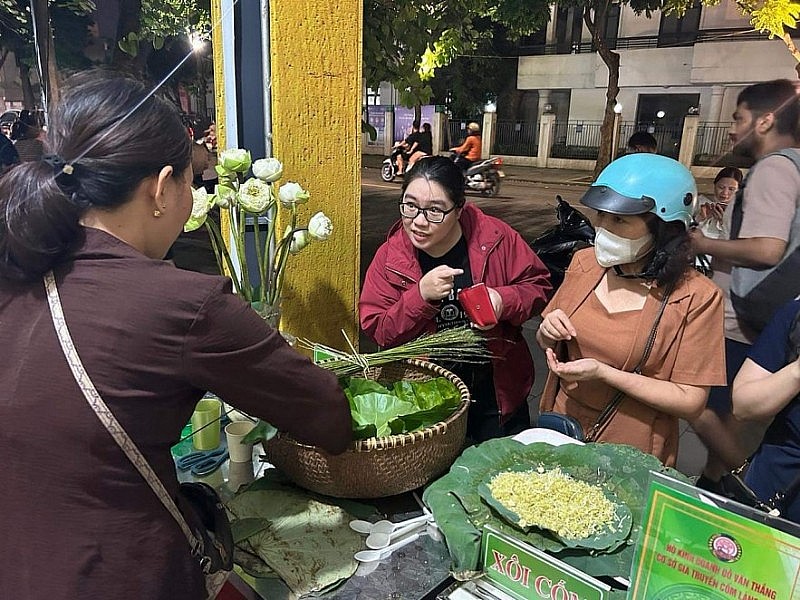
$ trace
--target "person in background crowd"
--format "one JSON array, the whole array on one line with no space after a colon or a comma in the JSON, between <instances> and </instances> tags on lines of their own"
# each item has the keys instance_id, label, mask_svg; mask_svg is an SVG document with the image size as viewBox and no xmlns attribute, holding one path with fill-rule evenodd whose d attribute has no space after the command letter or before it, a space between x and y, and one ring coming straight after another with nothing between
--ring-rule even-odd
<instances>
[{"instance_id":1,"label":"person in background crowd","mask_svg":"<svg viewBox=\"0 0 800 600\"><path fill-rule=\"evenodd\" d=\"M404 174L407 160L411 165L410 158L416 153L420 143L420 122L416 120L412 122L411 132L403 141L395 143L395 147L401 146L404 150L397 157L398 176Z\"/></svg>"},{"instance_id":2,"label":"person in background crowd","mask_svg":"<svg viewBox=\"0 0 800 600\"><path fill-rule=\"evenodd\" d=\"M580 201L597 212L595 247L577 251L561 285L543 313L536 339L546 354L551 373L542 396L540 411L556 411L577 419L588 433L619 391L625 395L596 441L630 444L659 458L666 466L674 466L677 457L680 418L693 419L703 410L710 386L724 383L723 322L722 293L712 282L690 267L691 244L687 234L696 202L696 185L690 172L676 160L659 155L643 153L623 156L607 166ZM665 297L666 301L652 349L639 374L632 372L644 356L648 338Z\"/></svg>"},{"instance_id":3,"label":"person in background crowd","mask_svg":"<svg viewBox=\"0 0 800 600\"><path fill-rule=\"evenodd\" d=\"M631 135L627 143L627 150L628 154L637 153L657 153L657 141L653 135L645 131L638 131Z\"/></svg>"},{"instance_id":4,"label":"person in background crowd","mask_svg":"<svg viewBox=\"0 0 800 600\"><path fill-rule=\"evenodd\" d=\"M6 135L0 135L0 176L14 165L19 164L19 156L14 144Z\"/></svg>"},{"instance_id":5,"label":"person in background crowd","mask_svg":"<svg viewBox=\"0 0 800 600\"><path fill-rule=\"evenodd\" d=\"M4 121L0 121L0 133L9 139L11 138L11 132L13 125L13 121L8 120Z\"/></svg>"},{"instance_id":6,"label":"person in background crowd","mask_svg":"<svg viewBox=\"0 0 800 600\"><path fill-rule=\"evenodd\" d=\"M465 139L461 145L451 148L450 151L458 154L454 162L465 172L475 162L481 159L482 147L482 139L480 133L480 126L474 122L470 122L466 128L467 134Z\"/></svg>"},{"instance_id":7,"label":"person in background crowd","mask_svg":"<svg viewBox=\"0 0 800 600\"><path fill-rule=\"evenodd\" d=\"M726 208L735 195L743 178L742 172L738 168L732 167L725 167L718 172L714 180L714 191L713 200L701 194L699 207L695 217L697 225L706 237L717 239L727 239L729 235L723 221L723 215ZM711 259L710 255L698 255L695 262L697 269L710 276L711 272L710 267Z\"/></svg>"},{"instance_id":8,"label":"person in background crowd","mask_svg":"<svg viewBox=\"0 0 800 600\"><path fill-rule=\"evenodd\" d=\"M192 211L190 141L173 105L150 95L142 83L101 70L78 74L64 84L48 133L49 154L40 161L19 164L0 179L0 290L0 345L5 350L0 367L0 454L4 462L0 511L4 516L0 550L0 599L61 600L112 598L116 600L195 600L206 597L203 571L178 524L92 411L70 371L49 311L43 276L52 270L76 350L98 392L174 499L179 486L170 449L207 389L250 414L263 418L301 441L340 454L352 438L351 410L335 376L296 352L241 299L233 295L229 278L182 271L162 259Z\"/></svg>"},{"instance_id":9,"label":"person in background crowd","mask_svg":"<svg viewBox=\"0 0 800 600\"><path fill-rule=\"evenodd\" d=\"M733 415L737 420L762 422L772 420L763 440L755 453L745 476L745 481L763 502L767 502L778 493L786 493L800 479L800 357L800 300L795 299L778 311L750 349L746 358L733 383L732 399ZM795 488L793 495L786 497L786 505L781 516L800 524L800 499Z\"/></svg>"},{"instance_id":10,"label":"person in background crowd","mask_svg":"<svg viewBox=\"0 0 800 600\"><path fill-rule=\"evenodd\" d=\"M204 132L204 137L203 139L209 151L213 152L217 152L217 142L216 125L213 121L209 126Z\"/></svg>"},{"instance_id":11,"label":"person in background crowd","mask_svg":"<svg viewBox=\"0 0 800 600\"><path fill-rule=\"evenodd\" d=\"M42 131L33 113L24 109L20 115L20 119L13 125L11 138L15 141L15 146L21 162L37 161L41 159L44 149L43 143L40 138Z\"/></svg>"},{"instance_id":12,"label":"person in background crowd","mask_svg":"<svg viewBox=\"0 0 800 600\"><path fill-rule=\"evenodd\" d=\"M433 153L433 146L431 128L430 123L424 123L422 126L422 131L419 132L417 138L417 148L409 158L409 167L413 166L416 161L426 156L431 156Z\"/></svg>"},{"instance_id":13,"label":"person in background crowd","mask_svg":"<svg viewBox=\"0 0 800 600\"><path fill-rule=\"evenodd\" d=\"M691 231L696 253L712 255L713 280L725 293L725 321L727 385L712 389L706 408L700 417L692 422L692 426L708 450L708 458L703 474L696 484L710 491L718 491L718 482L724 473L741 465L757 446L766 426L750 423L744 428L731 416L730 385L742 365L757 334L738 319L730 300L732 269L742 267L763 270L778 264L785 253L800 195L800 173L791 159L773 152L797 147L800 105L793 82L783 79L748 86L739 94L730 134L733 144L733 152L756 160L740 190L743 213L738 239L716 239L706 236L698 227ZM738 200L729 204L723 216L724 227L730 232L733 208Z\"/></svg>"},{"instance_id":14,"label":"person in background crowd","mask_svg":"<svg viewBox=\"0 0 800 600\"><path fill-rule=\"evenodd\" d=\"M390 229L387 240L378 250L367 271L359 303L360 322L365 333L381 347L397 346L421 335L470 323L458 299L459 291L480 282L486 285L498 324L487 331L488 347L494 357L486 364L444 364L468 385L475 403L469 409L468 436L475 441L513 434L530 426L527 397L534 380L533 360L521 330L522 323L541 312L551 288L547 269L517 232L503 222L482 212L465 198L462 171L447 157L426 157L418 161L405 177L399 207L401 220Z\"/></svg>"}]
</instances>

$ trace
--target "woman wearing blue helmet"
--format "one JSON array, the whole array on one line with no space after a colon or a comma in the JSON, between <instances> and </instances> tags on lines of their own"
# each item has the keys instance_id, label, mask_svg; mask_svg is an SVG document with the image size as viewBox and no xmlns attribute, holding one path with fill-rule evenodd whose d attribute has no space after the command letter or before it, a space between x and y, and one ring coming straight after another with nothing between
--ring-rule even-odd
<instances>
[{"instance_id":1,"label":"woman wearing blue helmet","mask_svg":"<svg viewBox=\"0 0 800 600\"><path fill-rule=\"evenodd\" d=\"M579 420L585 432L594 430L594 440L634 445L672 467L677 456L679 418L692 419L702 412L710 387L725 383L722 291L692 268L693 253L687 232L696 208L696 185L690 172L675 160L655 154L631 154L610 163L580 201L597 212L595 247L576 252L562 285L545 310L536 338L546 353L550 372L539 410L554 410Z\"/></svg>"}]
</instances>

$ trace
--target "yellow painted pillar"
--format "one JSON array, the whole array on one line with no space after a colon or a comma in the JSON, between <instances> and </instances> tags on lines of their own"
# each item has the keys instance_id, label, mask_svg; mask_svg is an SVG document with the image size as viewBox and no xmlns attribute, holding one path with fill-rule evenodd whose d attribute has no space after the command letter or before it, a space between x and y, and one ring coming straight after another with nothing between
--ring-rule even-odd
<instances>
[{"instance_id":1,"label":"yellow painted pillar","mask_svg":"<svg viewBox=\"0 0 800 600\"><path fill-rule=\"evenodd\" d=\"M304 205L301 222L305 222L314 212L321 210L333 220L334 235L325 243L314 243L298 255L290 257L283 297L282 329L295 335L336 347L346 348L341 329L358 345L358 329L356 311L359 292L361 129L362 0L333 0L329 2L314 0L270 0L270 34L273 152L284 164L283 181L297 181L312 194L309 203Z\"/></svg>"}]
</instances>

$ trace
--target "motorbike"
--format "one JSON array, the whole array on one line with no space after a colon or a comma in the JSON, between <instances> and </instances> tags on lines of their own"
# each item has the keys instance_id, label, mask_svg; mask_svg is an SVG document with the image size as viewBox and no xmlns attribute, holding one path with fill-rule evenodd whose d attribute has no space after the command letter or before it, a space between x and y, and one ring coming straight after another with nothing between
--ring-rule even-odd
<instances>
[{"instance_id":1,"label":"motorbike","mask_svg":"<svg viewBox=\"0 0 800 600\"><path fill-rule=\"evenodd\" d=\"M501 157L496 157L475 162L465 171L465 189L477 191L486 196L498 196L500 189L500 181L505 175L501 167L503 161ZM453 153L451 158L455 161L460 155L457 153Z\"/></svg>"},{"instance_id":2,"label":"motorbike","mask_svg":"<svg viewBox=\"0 0 800 600\"><path fill-rule=\"evenodd\" d=\"M383 160L381 168L381 179L386 182L391 182L398 174L397 157L403 152L404 148L402 146L394 147L389 157Z\"/></svg>"},{"instance_id":3,"label":"motorbike","mask_svg":"<svg viewBox=\"0 0 800 600\"><path fill-rule=\"evenodd\" d=\"M553 290L557 289L563 281L565 272L570 263L575 251L593 245L595 233L594 228L588 218L564 200L561 196L556 195L557 205L556 210L557 224L547 230L530 242L530 246L550 271Z\"/></svg>"}]
</instances>

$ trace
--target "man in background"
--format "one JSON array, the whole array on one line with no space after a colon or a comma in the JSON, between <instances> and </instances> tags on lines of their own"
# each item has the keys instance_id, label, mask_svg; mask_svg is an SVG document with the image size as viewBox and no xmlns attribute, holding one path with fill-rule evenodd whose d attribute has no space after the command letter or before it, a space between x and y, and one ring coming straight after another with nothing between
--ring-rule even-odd
<instances>
[{"instance_id":1,"label":"man in background","mask_svg":"<svg viewBox=\"0 0 800 600\"><path fill-rule=\"evenodd\" d=\"M708 459L704 472L696 485L712 491L722 492L718 482L724 473L739 466L756 449L765 429L751 422L744 428L731 415L731 385L759 332L751 330L737 315L731 301L732 273L737 267L765 271L778 264L784 256L790 237L800 234L791 230L800 199L800 166L792 158L777 153L781 151L798 152L800 105L794 83L781 79L749 86L739 94L730 132L734 154L749 157L756 161L723 216L723 222L732 239L714 239L706 237L697 227L690 232L697 252L712 255L713 279L725 293L725 338L728 387L712 388L705 412L691 424L708 449ZM741 225L737 231L732 229L732 218L738 202L742 213Z\"/></svg>"}]
</instances>

